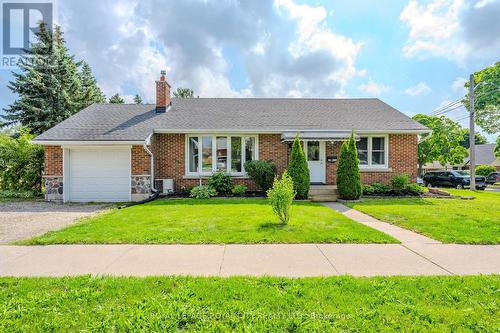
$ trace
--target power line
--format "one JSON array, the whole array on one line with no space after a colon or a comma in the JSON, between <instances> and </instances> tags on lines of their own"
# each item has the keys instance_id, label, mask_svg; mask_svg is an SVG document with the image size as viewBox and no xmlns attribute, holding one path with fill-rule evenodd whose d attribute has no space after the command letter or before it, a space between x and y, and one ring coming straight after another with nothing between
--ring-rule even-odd
<instances>
[{"instance_id":1,"label":"power line","mask_svg":"<svg viewBox=\"0 0 500 333\"><path fill-rule=\"evenodd\" d=\"M463 107L465 106L462 104L460 104L452 108L444 110L434 114L435 116L442 115L451 111L462 108Z\"/></svg>"}]
</instances>

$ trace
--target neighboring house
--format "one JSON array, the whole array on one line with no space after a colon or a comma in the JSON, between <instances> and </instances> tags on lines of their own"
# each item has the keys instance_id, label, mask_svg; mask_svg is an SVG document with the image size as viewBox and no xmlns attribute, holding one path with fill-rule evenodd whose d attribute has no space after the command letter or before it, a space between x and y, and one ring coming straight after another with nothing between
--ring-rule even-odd
<instances>
[{"instance_id":1,"label":"neighboring house","mask_svg":"<svg viewBox=\"0 0 500 333\"><path fill-rule=\"evenodd\" d=\"M475 159L476 166L483 165L489 165L495 167L497 171L500 171L500 159L495 156L494 152L495 144L481 144L475 145L475 149L476 161ZM443 170L468 170L470 167L470 161L469 157L464 159L463 163L453 165L449 164L442 166L437 160L432 163L428 163L423 166L424 171Z\"/></svg>"},{"instance_id":2,"label":"neighboring house","mask_svg":"<svg viewBox=\"0 0 500 333\"><path fill-rule=\"evenodd\" d=\"M489 165L495 167L496 171L500 171L500 159L496 157L494 152L495 144L480 144L475 146L475 165ZM467 158L464 164L467 169L469 169L470 160L471 159Z\"/></svg>"},{"instance_id":3,"label":"neighboring house","mask_svg":"<svg viewBox=\"0 0 500 333\"><path fill-rule=\"evenodd\" d=\"M347 139L353 129L357 135L362 179L364 183L389 182L392 175L406 173L415 181L417 170L417 151L418 135L430 130L378 99L372 99L214 98L170 99L170 87L163 74L156 83L156 105L97 104L88 107L35 138L33 142L45 145L45 191L47 200L80 201L124 201L145 199L150 194L152 178L157 189L161 190L163 179L173 180L173 190L177 192L191 188L218 170L224 170L234 177L234 183L243 183L255 190L257 186L245 175L244 161L259 159L274 161L280 173L286 169L293 140L298 133L303 141L313 184L336 184L337 161L341 142Z\"/></svg>"}]
</instances>

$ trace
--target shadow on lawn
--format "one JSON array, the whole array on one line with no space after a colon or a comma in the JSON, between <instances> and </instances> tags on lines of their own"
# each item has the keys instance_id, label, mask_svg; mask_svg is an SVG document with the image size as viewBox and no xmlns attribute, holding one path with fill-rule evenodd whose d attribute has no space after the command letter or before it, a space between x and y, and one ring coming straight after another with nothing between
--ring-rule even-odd
<instances>
[{"instance_id":1,"label":"shadow on lawn","mask_svg":"<svg viewBox=\"0 0 500 333\"><path fill-rule=\"evenodd\" d=\"M286 224L283 224L277 221L275 222L270 221L266 221L266 222L259 225L258 229L261 231L275 231L287 229L287 227L290 227Z\"/></svg>"},{"instance_id":2,"label":"shadow on lawn","mask_svg":"<svg viewBox=\"0 0 500 333\"><path fill-rule=\"evenodd\" d=\"M249 205L247 204L256 205L262 205L269 206L269 201L265 198L220 198L202 199L184 198L180 199L174 198L170 199L160 199L144 204L154 206L165 205L181 205L185 206L208 205ZM293 206L320 206L316 203L306 201L294 201Z\"/></svg>"},{"instance_id":3,"label":"shadow on lawn","mask_svg":"<svg viewBox=\"0 0 500 333\"><path fill-rule=\"evenodd\" d=\"M379 199L365 199L364 201L360 202L359 205L366 206L381 206L379 205L388 206L434 206L435 203L425 198L383 198ZM351 207L355 207L358 203L354 204L355 203L348 205ZM456 200L454 199L435 199L438 200Z\"/></svg>"}]
</instances>

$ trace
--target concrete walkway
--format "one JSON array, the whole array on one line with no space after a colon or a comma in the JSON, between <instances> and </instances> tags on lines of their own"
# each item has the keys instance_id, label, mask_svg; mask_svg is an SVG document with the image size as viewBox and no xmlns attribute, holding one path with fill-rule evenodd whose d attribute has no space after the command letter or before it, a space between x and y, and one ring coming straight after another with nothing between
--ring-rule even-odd
<instances>
[{"instance_id":1,"label":"concrete walkway","mask_svg":"<svg viewBox=\"0 0 500 333\"><path fill-rule=\"evenodd\" d=\"M258 276L263 275L297 277L348 274L359 276L392 275L438 275L461 274L483 274L500 273L500 246L483 246L432 244L417 244L411 248L398 244L294 244L238 245L60 245L38 246L0 246L0 276L58 276L88 274L131 275L137 276L156 275L192 275L215 276L250 275Z\"/></svg>"},{"instance_id":2,"label":"concrete walkway","mask_svg":"<svg viewBox=\"0 0 500 333\"><path fill-rule=\"evenodd\" d=\"M414 232L391 224L386 222L383 222L361 212L350 208L338 202L327 202L322 204L341 213L347 217L362 224L380 231L393 237L400 241L401 243L406 245L421 244L441 244L441 242L427 237Z\"/></svg>"},{"instance_id":3,"label":"concrete walkway","mask_svg":"<svg viewBox=\"0 0 500 333\"><path fill-rule=\"evenodd\" d=\"M0 246L0 276L58 276L92 274L136 276L161 275L230 276L236 275L304 277L309 276L325 276L347 274L356 276L399 275L435 275L500 274L500 245L466 245L444 244L407 230L377 220L365 214L348 208L338 203L324 203L328 206L359 222L388 234L400 240L403 244L306 244L226 245L60 245L38 246Z\"/></svg>"}]
</instances>

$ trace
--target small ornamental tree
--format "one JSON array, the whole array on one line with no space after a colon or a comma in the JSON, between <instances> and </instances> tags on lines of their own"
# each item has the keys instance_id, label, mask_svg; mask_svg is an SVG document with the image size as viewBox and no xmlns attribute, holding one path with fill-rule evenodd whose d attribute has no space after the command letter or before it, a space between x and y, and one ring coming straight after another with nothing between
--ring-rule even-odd
<instances>
[{"instance_id":1,"label":"small ornamental tree","mask_svg":"<svg viewBox=\"0 0 500 333\"><path fill-rule=\"evenodd\" d=\"M289 175L287 171L285 171L279 180L277 176L274 180L272 188L267 191L268 199L272 207L273 211L280 219L281 223L286 224L289 222L291 214L291 207L295 194L294 190L293 181Z\"/></svg>"},{"instance_id":2,"label":"small ornamental tree","mask_svg":"<svg viewBox=\"0 0 500 333\"><path fill-rule=\"evenodd\" d=\"M354 131L349 140L342 144L338 161L337 176L337 187L340 198L350 200L355 200L360 198L362 191L362 189L359 168L359 161L357 153L356 143L354 137Z\"/></svg>"},{"instance_id":3,"label":"small ornamental tree","mask_svg":"<svg viewBox=\"0 0 500 333\"><path fill-rule=\"evenodd\" d=\"M310 183L310 174L305 154L302 148L298 135L297 136L294 141L291 152L288 167L288 175L292 178L296 195L298 199L307 199L309 191Z\"/></svg>"}]
</instances>

